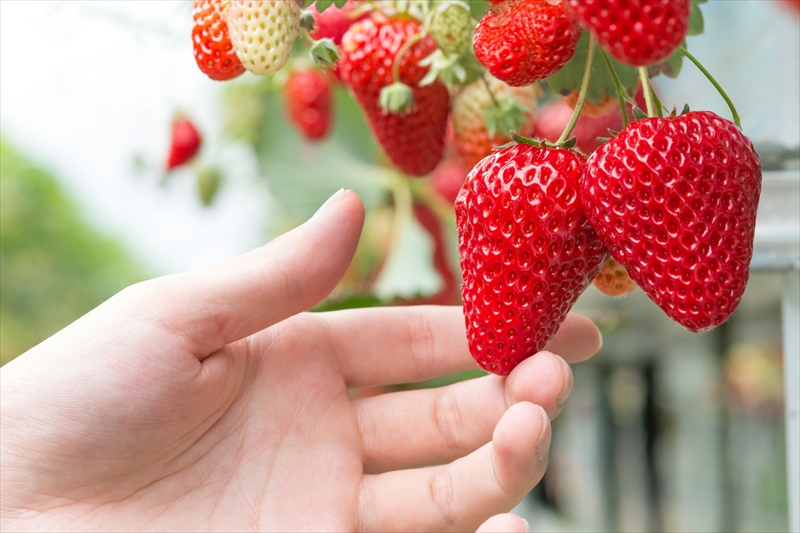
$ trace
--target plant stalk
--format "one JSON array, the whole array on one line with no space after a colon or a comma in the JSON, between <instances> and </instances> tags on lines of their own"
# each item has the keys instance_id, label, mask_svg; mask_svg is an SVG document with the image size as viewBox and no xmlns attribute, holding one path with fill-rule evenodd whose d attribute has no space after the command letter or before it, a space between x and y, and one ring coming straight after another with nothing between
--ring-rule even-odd
<instances>
[{"instance_id":1,"label":"plant stalk","mask_svg":"<svg viewBox=\"0 0 800 533\"><path fill-rule=\"evenodd\" d=\"M733 121L740 130L741 128L740 118L733 103L721 86L693 55L688 52L685 47L681 45L679 48L680 52L687 58L694 63L697 68L701 71L717 90L725 101L730 109L733 117Z\"/></svg>"},{"instance_id":2,"label":"plant stalk","mask_svg":"<svg viewBox=\"0 0 800 533\"><path fill-rule=\"evenodd\" d=\"M622 120L623 128L627 127L629 124L626 106L625 105L625 98L623 94L627 95L627 92L622 85L610 59L604 49L600 46L600 52L614 83L617 94L617 98L619 103L622 116Z\"/></svg>"},{"instance_id":3,"label":"plant stalk","mask_svg":"<svg viewBox=\"0 0 800 533\"><path fill-rule=\"evenodd\" d=\"M573 113L564 131L556 143L556 145L561 145L568 140L580 117L587 96L592 70L594 58L595 44L594 37L590 32L587 49L587 59L584 71L579 94Z\"/></svg>"},{"instance_id":4,"label":"plant stalk","mask_svg":"<svg viewBox=\"0 0 800 533\"><path fill-rule=\"evenodd\" d=\"M653 99L653 94L646 67L638 67L639 75L642 88L646 103L648 117L655 117L655 107Z\"/></svg>"}]
</instances>

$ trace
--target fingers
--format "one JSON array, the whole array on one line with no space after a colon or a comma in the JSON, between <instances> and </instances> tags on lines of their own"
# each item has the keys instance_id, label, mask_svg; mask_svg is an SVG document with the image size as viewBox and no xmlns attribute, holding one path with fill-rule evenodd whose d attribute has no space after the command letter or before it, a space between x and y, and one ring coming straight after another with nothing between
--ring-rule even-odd
<instances>
[{"instance_id":1,"label":"fingers","mask_svg":"<svg viewBox=\"0 0 800 533\"><path fill-rule=\"evenodd\" d=\"M339 363L344 377L349 387L374 386L422 381L470 369L477 368L468 350L463 312L460 307L417 306L413 307L351 310L320 314L327 326L326 331L335 353L340 354ZM599 351L602 344L599 329L588 319L575 313L569 313L565 321L545 349L555 352L571 362L587 359Z\"/></svg>"},{"instance_id":2,"label":"fingers","mask_svg":"<svg viewBox=\"0 0 800 533\"><path fill-rule=\"evenodd\" d=\"M507 513L496 515L492 517L485 522L477 529L476 533L529 533L529 525L527 521L517 515Z\"/></svg>"},{"instance_id":3,"label":"fingers","mask_svg":"<svg viewBox=\"0 0 800 533\"><path fill-rule=\"evenodd\" d=\"M134 307L150 307L147 317L189 341L191 350L201 356L209 354L231 342L252 334L297 313L308 309L323 299L336 285L348 267L357 246L364 218L363 204L353 191L340 191L329 200L314 217L304 224L260 248L227 262L197 271L160 278L143 284L130 295Z\"/></svg>"},{"instance_id":4,"label":"fingers","mask_svg":"<svg viewBox=\"0 0 800 533\"><path fill-rule=\"evenodd\" d=\"M540 480L546 468L551 435L548 417L542 408L526 401L514 405L505 413L494 431L492 442L465 457L445 466L412 470L396 471L364 478L359 504L361 522L360 528L369 531L461 531L474 530L491 516L512 509Z\"/></svg>"},{"instance_id":5,"label":"fingers","mask_svg":"<svg viewBox=\"0 0 800 533\"><path fill-rule=\"evenodd\" d=\"M488 442L498 422L509 407L516 403L526 401L542 406L551 418L559 413L571 390L573 381L571 370L564 360L549 352L540 352L520 364L507 378L488 376L459 383L446 387L391 393L354 401L364 449L364 467L366 472L375 473L445 463L466 455Z\"/></svg>"}]
</instances>

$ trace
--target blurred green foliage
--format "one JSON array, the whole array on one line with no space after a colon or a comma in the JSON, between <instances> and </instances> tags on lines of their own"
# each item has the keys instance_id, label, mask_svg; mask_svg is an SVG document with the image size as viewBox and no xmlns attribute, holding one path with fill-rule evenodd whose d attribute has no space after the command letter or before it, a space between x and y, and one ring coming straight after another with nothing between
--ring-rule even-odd
<instances>
[{"instance_id":1,"label":"blurred green foliage","mask_svg":"<svg viewBox=\"0 0 800 533\"><path fill-rule=\"evenodd\" d=\"M75 320L126 286L142 279L143 274L118 242L100 235L81 220L78 209L64 194L52 174L38 167L4 140L0 140L0 364L4 364Z\"/></svg>"}]
</instances>

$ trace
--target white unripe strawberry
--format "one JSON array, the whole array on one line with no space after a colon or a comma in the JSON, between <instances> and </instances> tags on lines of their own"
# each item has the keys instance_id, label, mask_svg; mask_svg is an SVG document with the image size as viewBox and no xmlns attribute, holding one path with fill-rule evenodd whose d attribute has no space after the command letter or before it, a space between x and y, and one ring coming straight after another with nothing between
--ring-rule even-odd
<instances>
[{"instance_id":1,"label":"white unripe strawberry","mask_svg":"<svg viewBox=\"0 0 800 533\"><path fill-rule=\"evenodd\" d=\"M285 65L299 33L301 8L297 2L289 0L231 0L228 8L227 21L232 43L238 57L246 69L256 75L267 75L275 73Z\"/></svg>"}]
</instances>

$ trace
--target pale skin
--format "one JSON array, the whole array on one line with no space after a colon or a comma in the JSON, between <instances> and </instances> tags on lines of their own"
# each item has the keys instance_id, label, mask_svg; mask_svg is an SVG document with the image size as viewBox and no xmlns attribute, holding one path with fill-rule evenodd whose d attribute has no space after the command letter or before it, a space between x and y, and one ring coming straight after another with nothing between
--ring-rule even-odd
<instances>
[{"instance_id":1,"label":"pale skin","mask_svg":"<svg viewBox=\"0 0 800 533\"><path fill-rule=\"evenodd\" d=\"M333 197L311 221L264 246L234 260L202 270L160 278L132 286L0 370L2 436L0 460L1 530L358 531L526 531L523 519L508 513L541 478L546 468L550 439L550 419L558 414L573 385L568 363L586 359L600 349L600 334L588 319L572 313L546 349L524 361L508 377L488 376L438 389L399 392L352 400L347 389L426 380L476 367L467 348L461 308L411 307L344 311L320 314L304 313L333 290L353 256L363 223L363 205L354 193L345 191Z\"/></svg>"}]
</instances>

